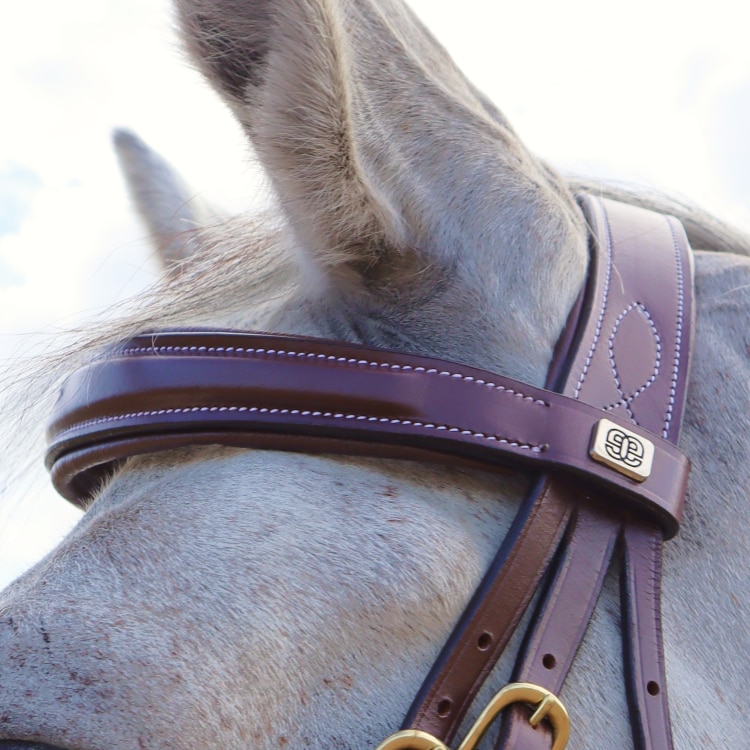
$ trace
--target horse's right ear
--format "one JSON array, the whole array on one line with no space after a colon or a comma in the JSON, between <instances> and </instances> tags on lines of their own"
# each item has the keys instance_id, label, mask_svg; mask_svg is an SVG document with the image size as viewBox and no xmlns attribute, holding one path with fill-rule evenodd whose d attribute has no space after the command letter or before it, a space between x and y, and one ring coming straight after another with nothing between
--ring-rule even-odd
<instances>
[{"instance_id":1,"label":"horse's right ear","mask_svg":"<svg viewBox=\"0 0 750 750\"><path fill-rule=\"evenodd\" d=\"M421 279L425 272L471 264L473 269L521 258L527 248L558 247L574 229L581 234L579 215L565 189L523 146L501 114L464 78L449 56L400 0L175 0L188 51L242 124L275 188L281 206L307 259L329 275L337 268L338 278L363 279L370 288L387 280L389 287L404 278Z\"/></svg>"},{"instance_id":2,"label":"horse's right ear","mask_svg":"<svg viewBox=\"0 0 750 750\"><path fill-rule=\"evenodd\" d=\"M160 263L169 272L196 252L201 245L196 233L202 227L217 221L218 215L209 205L191 190L176 171L158 154L133 133L123 130L113 132L115 150L130 194L137 211L148 229Z\"/></svg>"}]
</instances>

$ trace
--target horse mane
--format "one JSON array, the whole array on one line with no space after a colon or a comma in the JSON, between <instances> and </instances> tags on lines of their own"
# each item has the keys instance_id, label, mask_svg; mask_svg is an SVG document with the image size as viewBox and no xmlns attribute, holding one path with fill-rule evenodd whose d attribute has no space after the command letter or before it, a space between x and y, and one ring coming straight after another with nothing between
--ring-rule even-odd
<instances>
[{"instance_id":1,"label":"horse mane","mask_svg":"<svg viewBox=\"0 0 750 750\"><path fill-rule=\"evenodd\" d=\"M584 192L647 209L660 213L674 216L680 220L684 226L693 249L732 253L742 255L750 255L750 236L744 232L691 203L656 191L633 185L611 181L594 180L578 177L569 177L566 181L572 192Z\"/></svg>"},{"instance_id":2,"label":"horse mane","mask_svg":"<svg viewBox=\"0 0 750 750\"><path fill-rule=\"evenodd\" d=\"M4 414L0 428L0 444L3 448L0 460L0 522L19 502L14 499L27 484L25 474L39 474L44 443L42 432L59 387L66 375L110 347L146 330L208 326L243 328L263 328L269 315L293 294L298 285L298 271L293 259L291 244L283 225L272 213L252 218L234 217L212 226L189 231L200 250L171 270L145 291L98 314L96 321L86 321L75 327L62 330L55 328L29 336L23 351L0 369L0 413Z\"/></svg>"},{"instance_id":3,"label":"horse mane","mask_svg":"<svg viewBox=\"0 0 750 750\"><path fill-rule=\"evenodd\" d=\"M60 384L67 374L105 349L146 330L173 327L208 326L263 329L270 314L291 297L301 285L301 275L290 236L279 216L269 212L253 219L237 217L206 228L192 230L201 249L145 292L109 309L101 319L65 331L53 330L41 336L33 351L8 363L0 375L0 411L3 415L0 438L3 449L0 460L0 498L17 497L19 482L28 473L38 473L43 445L41 432ZM665 195L615 183L568 177L567 184L573 192L583 191L675 216L681 220L695 249L750 255L750 236L691 204ZM10 511L7 503L3 515Z\"/></svg>"}]
</instances>

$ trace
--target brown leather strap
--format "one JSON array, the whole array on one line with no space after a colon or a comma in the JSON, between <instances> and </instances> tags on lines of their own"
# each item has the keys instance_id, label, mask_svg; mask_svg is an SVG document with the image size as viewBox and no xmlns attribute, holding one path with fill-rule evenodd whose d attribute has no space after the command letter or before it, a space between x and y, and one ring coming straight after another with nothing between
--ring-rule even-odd
<instances>
[{"instance_id":1,"label":"brown leather strap","mask_svg":"<svg viewBox=\"0 0 750 750\"><path fill-rule=\"evenodd\" d=\"M514 680L544 685L552 692L559 693L576 653L568 648L571 643L580 643L594 608L620 532L621 519L601 513L593 513L582 508L572 523L570 533L556 566L556 572L539 606L534 625L522 650L520 665L514 676Z\"/></svg>"},{"instance_id":2,"label":"brown leather strap","mask_svg":"<svg viewBox=\"0 0 750 750\"><path fill-rule=\"evenodd\" d=\"M661 623L661 595L662 539L658 530L629 521L624 530L624 562L622 570L623 640L628 695L635 750L671 750L673 746L670 726L666 676Z\"/></svg>"},{"instance_id":3,"label":"brown leather strap","mask_svg":"<svg viewBox=\"0 0 750 750\"><path fill-rule=\"evenodd\" d=\"M627 690L635 750L673 750L661 629L660 594L662 537L659 530L627 522L623 529L624 564L622 569L623 643ZM541 685L559 694L587 626L612 554L614 543L620 532L620 523L597 512L585 512L589 525L569 541L550 592L545 596L512 679ZM516 707L510 714L497 743L498 750L549 750L553 744L551 734L544 723L535 729L528 723L532 712L527 707Z\"/></svg>"},{"instance_id":4,"label":"brown leather strap","mask_svg":"<svg viewBox=\"0 0 750 750\"><path fill-rule=\"evenodd\" d=\"M661 623L661 535L657 529L639 519L630 518L625 525L623 533L624 561L622 572L622 590L624 653L635 750L671 750L673 746L670 725ZM657 388L632 404L630 416L635 422L655 432L660 428L663 437L677 445L685 403L693 332L695 327L693 299L693 260L681 225L671 217L666 218L674 248L673 275L674 283L665 287L660 277L670 271L669 254L661 254L657 262L651 256L657 254L649 239L627 233L628 212L619 205L606 203L606 212L615 232L621 237L620 247L626 242L641 247L649 258L649 273L636 274L638 269L629 270L630 274L639 275L648 292L665 297L674 310L674 323L670 325L656 321L661 335L663 366L668 377L657 376ZM649 280L653 267L656 277Z\"/></svg>"},{"instance_id":5,"label":"brown leather strap","mask_svg":"<svg viewBox=\"0 0 750 750\"><path fill-rule=\"evenodd\" d=\"M402 724L402 729L418 728L448 743L452 741L476 694L501 655L523 614L527 608L556 549L577 499L573 483L543 475L523 503L494 560L423 684ZM555 351L547 377L546 387L551 388L563 382L573 341L580 327L586 293L582 291L569 316Z\"/></svg>"},{"instance_id":6,"label":"brown leather strap","mask_svg":"<svg viewBox=\"0 0 750 750\"><path fill-rule=\"evenodd\" d=\"M512 680L542 685L555 694L559 694L591 617L620 532L621 520L615 516L590 512L583 507L572 524L572 530L561 554L554 577L539 605L519 658ZM544 723L536 730L528 723L532 712L521 706L506 724L497 747L516 750L529 747L551 748L552 739Z\"/></svg>"},{"instance_id":7,"label":"brown leather strap","mask_svg":"<svg viewBox=\"0 0 750 750\"><path fill-rule=\"evenodd\" d=\"M564 392L612 414L618 414L633 424L643 426L673 443L677 443L686 398L693 319L692 290L692 256L684 230L676 219L624 204L583 196L581 202L595 242L603 245L598 257L592 315L571 367L571 382Z\"/></svg>"},{"instance_id":8,"label":"brown leather strap","mask_svg":"<svg viewBox=\"0 0 750 750\"><path fill-rule=\"evenodd\" d=\"M530 602L557 546L578 496L573 481L561 478L553 484L546 476L521 508L496 557L422 686L402 724L402 728L425 731L447 743L451 742L476 694L507 645L520 619Z\"/></svg>"}]
</instances>

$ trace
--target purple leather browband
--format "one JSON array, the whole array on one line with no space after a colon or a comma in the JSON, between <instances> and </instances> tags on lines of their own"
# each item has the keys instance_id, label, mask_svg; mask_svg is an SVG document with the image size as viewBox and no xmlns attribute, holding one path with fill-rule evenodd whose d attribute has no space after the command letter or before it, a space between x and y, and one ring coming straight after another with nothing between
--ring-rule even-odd
<instances>
[{"instance_id":1,"label":"purple leather browband","mask_svg":"<svg viewBox=\"0 0 750 750\"><path fill-rule=\"evenodd\" d=\"M688 460L667 440L639 429L611 412L606 418L655 444L652 474L640 483L592 459L589 454L593 431L604 415L601 410L577 400L477 369L439 360L322 340L229 331L176 331L141 335L76 372L65 382L50 425L47 460L56 488L67 498L78 503L97 486L113 460L198 441L275 448L301 449L300 438L310 440L303 450L340 452L348 443L355 453L400 456L403 448L413 448L440 461L449 456L476 461L486 466L570 471L610 488L625 501L634 502L658 517L668 537L677 532L688 473Z\"/></svg>"}]
</instances>

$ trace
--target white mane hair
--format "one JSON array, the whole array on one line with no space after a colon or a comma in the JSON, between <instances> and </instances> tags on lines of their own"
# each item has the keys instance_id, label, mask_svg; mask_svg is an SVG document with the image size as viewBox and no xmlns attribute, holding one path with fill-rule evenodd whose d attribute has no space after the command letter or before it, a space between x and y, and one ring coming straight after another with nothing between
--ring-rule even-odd
<instances>
[{"instance_id":1,"label":"white mane hair","mask_svg":"<svg viewBox=\"0 0 750 750\"><path fill-rule=\"evenodd\" d=\"M96 494L84 518L60 545L0 595L0 748L56 746L67 750L201 748L371 748L395 729L508 528L530 478L406 462L200 447L132 459ZM528 151L501 113L471 85L401 0L176 0L187 51L240 121L272 183L277 208L254 219L225 218L212 207L187 201L192 192L169 166L134 136L120 133L115 144L135 203L163 259L165 278L133 304L93 326L76 330L42 357L23 363L3 387L6 477L27 467L29 436L36 434L63 375L113 344L145 330L190 326L250 328L327 337L449 359L541 385L558 335L585 278L588 234L573 194L583 183L564 179ZM694 208L663 198L587 183L586 190L676 214L688 228L696 253L698 329L682 446L694 464L685 527L666 548L664 591L665 634L677 749L742 747L747 731L741 696L750 680L749 595L745 565L749 557L750 372L746 338L750 325L749 239ZM579 750L620 750L631 746L622 674L616 579L611 574L562 697L574 718L571 746ZM511 646L478 700L507 682L514 655Z\"/></svg>"},{"instance_id":2,"label":"white mane hair","mask_svg":"<svg viewBox=\"0 0 750 750\"><path fill-rule=\"evenodd\" d=\"M41 431L62 380L73 370L115 344L146 330L202 325L262 329L269 312L290 296L299 283L298 270L292 260L278 215L268 215L253 217L228 217L206 227L162 233L170 241L155 245L165 267L170 269L151 287L136 297L111 308L100 320L88 322L63 334L56 332L42 337L44 351L16 361L14 368L5 369L0 386L0 408L7 417L0 428L7 449L1 458L6 491L12 488L13 480L30 470L40 460L43 441ZM178 261L172 254L179 242L189 251Z\"/></svg>"}]
</instances>

